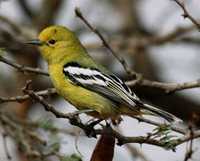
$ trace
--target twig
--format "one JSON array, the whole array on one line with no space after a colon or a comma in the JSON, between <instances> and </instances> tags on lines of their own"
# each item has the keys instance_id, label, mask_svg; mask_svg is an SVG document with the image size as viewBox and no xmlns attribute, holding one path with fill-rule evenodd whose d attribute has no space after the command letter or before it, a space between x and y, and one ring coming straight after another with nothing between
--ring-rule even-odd
<instances>
[{"instance_id":1,"label":"twig","mask_svg":"<svg viewBox=\"0 0 200 161\"><path fill-rule=\"evenodd\" d=\"M102 131L103 130L96 130L96 134L106 133L110 134L116 138L117 138L119 142L118 144L121 145L129 143L137 143L141 144L145 143L146 144L155 145L161 147L165 147L165 143L158 141L160 140L150 139L150 138L146 136L130 137L124 136L115 131L114 129L110 128L111 129L106 128ZM185 135L176 139L172 140L173 142L173 146L175 147L181 144L190 140L191 140L191 137L189 133ZM193 139L195 138L199 138L200 136L200 130L196 130L198 131L194 131Z\"/></svg>"},{"instance_id":2,"label":"twig","mask_svg":"<svg viewBox=\"0 0 200 161\"><path fill-rule=\"evenodd\" d=\"M23 90L24 93L28 94L36 101L42 104L47 111L51 111L57 118L64 118L68 119L74 123L72 124L86 131L89 130L91 130L89 126L88 128L88 125L83 124L80 119L76 118L78 117L72 113L69 113L65 114L56 110L53 106L44 101L42 97L35 94L33 90L32 92L29 88L31 82L27 82L26 86ZM119 145L122 145L128 143L135 143L144 144L142 143L154 145L162 147L165 147L165 143L161 142L158 140L153 139L146 136L130 137L124 136L120 134L110 127L109 128L97 129L93 129L96 135L99 135L103 133L107 133L118 139L119 143ZM187 141L191 140L191 136L187 129L185 130L183 129L181 130L175 127L172 127L172 130L175 131L185 134L185 135L174 140L173 141L173 145L174 147L183 143ZM193 131L193 137L192 139L200 137L200 130L196 130L198 131ZM163 127L166 125L164 124L158 124L159 126ZM152 123L149 121L147 121L148 123ZM145 119L144 122L146 122L146 121Z\"/></svg>"},{"instance_id":3,"label":"twig","mask_svg":"<svg viewBox=\"0 0 200 161\"><path fill-rule=\"evenodd\" d=\"M28 99L30 99L30 96L26 94L26 95L17 96L9 98L0 98L0 103L13 102L17 102L21 103L27 100ZM49 89L44 90L36 92L35 93L39 96L49 96L57 93L55 89L56 88L51 88Z\"/></svg>"},{"instance_id":4,"label":"twig","mask_svg":"<svg viewBox=\"0 0 200 161\"><path fill-rule=\"evenodd\" d=\"M2 115L0 119L7 125L9 124L9 125L12 129L16 129L21 132L28 134L29 136L35 140L36 140L42 144L45 145L46 143L46 141L42 140L37 134L32 131L27 130L27 128L23 128L23 127L18 125L19 121L17 120L18 121L16 124L16 119L14 119L10 116L6 116L5 112L4 115ZM25 125L23 124L22 124L20 125ZM26 125L28 125L27 123Z\"/></svg>"},{"instance_id":5,"label":"twig","mask_svg":"<svg viewBox=\"0 0 200 161\"><path fill-rule=\"evenodd\" d=\"M20 32L21 34L22 28L21 30L20 25L18 25L15 23L13 22L15 21L10 21L12 20L2 15L0 15L0 21L2 21L10 25L15 32L19 34Z\"/></svg>"},{"instance_id":6,"label":"twig","mask_svg":"<svg viewBox=\"0 0 200 161\"><path fill-rule=\"evenodd\" d=\"M191 157L192 159L192 155L194 151L193 150L193 127L191 123L189 123L189 127L188 128L190 131L190 135L191 139L189 144L189 148L186 152L185 156L184 161L188 161Z\"/></svg>"},{"instance_id":7,"label":"twig","mask_svg":"<svg viewBox=\"0 0 200 161\"><path fill-rule=\"evenodd\" d=\"M60 158L63 156L58 153L58 149L53 149L47 150L48 147L46 143L51 139L53 139L51 137L47 139L48 138L43 139L39 134L37 129L43 129L43 127L41 127L41 123L37 122L34 122L26 120L21 120L20 118L14 117L8 112L4 111L0 111L0 124L2 131L3 129L2 134L4 138L4 142L7 137L13 138L11 139L15 142L16 142L19 151L22 150L22 153L27 157L31 158L36 157L41 159L42 160L47 157L52 156L58 156L56 157ZM7 157L11 155L9 155L9 150L6 145L5 141L4 147ZM55 135L55 131L51 131L45 129L44 132L50 133L54 133L52 134Z\"/></svg>"},{"instance_id":8,"label":"twig","mask_svg":"<svg viewBox=\"0 0 200 161\"><path fill-rule=\"evenodd\" d=\"M8 149L6 140L7 136L8 135L4 132L2 132L3 140L3 144L6 155L8 160L11 160L12 159L10 153L9 155L9 150Z\"/></svg>"},{"instance_id":9,"label":"twig","mask_svg":"<svg viewBox=\"0 0 200 161\"><path fill-rule=\"evenodd\" d=\"M124 68L131 76L135 76L136 80L135 79L130 82L126 83L130 86L130 85L133 86L136 84L143 85L141 86L146 86L150 87L157 88L165 90L166 93L169 93L184 89L199 87L200 86L200 82L199 80L190 82L186 82L178 84L172 84L156 82L143 79L141 74L137 73L130 69L123 58L116 52L112 49L100 31L93 27L82 14L79 8L77 6L75 9L76 16L80 18L93 32L97 34L102 41L104 46L106 46L116 58L120 61ZM172 33L169 37L160 37L151 41L151 43L155 42L154 43L159 41L161 43L164 41L166 41L175 35L179 34L185 31L185 29L184 27L184 30L178 30L178 29ZM194 27L193 26L189 26L186 30L189 30Z\"/></svg>"},{"instance_id":10,"label":"twig","mask_svg":"<svg viewBox=\"0 0 200 161\"><path fill-rule=\"evenodd\" d=\"M135 79L131 81L127 81L126 84L129 86L135 86L137 82L137 85L142 86L148 87L155 88L163 90L167 93L169 93L182 90L193 88L200 87L200 80L190 81L191 82L175 83L165 83L152 81L141 78L140 81L135 80ZM22 72L27 72L49 76L49 73L39 68L35 68L27 67L11 61L3 57L0 57L0 61L5 63L17 69ZM11 98L0 98L0 103L12 101L17 101L19 102L28 99L26 95L24 96L18 96ZM45 95L46 91L41 91L41 93L36 93L39 95ZM52 91L48 94L52 94L55 92L53 91ZM43 92L45 93L43 94L42 94Z\"/></svg>"},{"instance_id":11,"label":"twig","mask_svg":"<svg viewBox=\"0 0 200 161\"><path fill-rule=\"evenodd\" d=\"M22 89L23 93L27 94L37 102L40 102L38 103L42 104L46 111L52 112L57 118L64 118L69 119L71 124L75 125L86 131L92 130L90 129L92 128L82 123L81 121L75 113L63 113L59 111L55 110L57 109L53 107L53 106L49 104L45 101L44 100L42 96L37 95L34 91L30 90L31 81L29 81L31 80L27 81L25 87Z\"/></svg>"},{"instance_id":12,"label":"twig","mask_svg":"<svg viewBox=\"0 0 200 161\"><path fill-rule=\"evenodd\" d=\"M183 14L182 16L185 18L187 18L191 20L193 24L195 24L198 29L200 30L200 23L196 21L194 17L189 14L189 13L185 7L184 3L179 0L172 0L179 5L182 9L184 13Z\"/></svg>"},{"instance_id":13,"label":"twig","mask_svg":"<svg viewBox=\"0 0 200 161\"><path fill-rule=\"evenodd\" d=\"M145 155L142 150L132 146L130 144L126 144L126 146L129 152L133 157L134 158L138 158L136 159L140 158L138 159L145 161L149 161L149 160Z\"/></svg>"},{"instance_id":14,"label":"twig","mask_svg":"<svg viewBox=\"0 0 200 161\"><path fill-rule=\"evenodd\" d=\"M143 122L153 125L160 127L164 127L162 128L166 127L166 124L160 123L147 119L143 117L135 116L136 117L132 117L138 120L139 122ZM174 126L171 126L171 129L176 132L184 135L188 133L188 131L184 129L179 128Z\"/></svg>"},{"instance_id":15,"label":"twig","mask_svg":"<svg viewBox=\"0 0 200 161\"><path fill-rule=\"evenodd\" d=\"M193 113L191 121L189 123L188 127L190 138L191 138L189 143L189 147L187 151L186 152L185 156L184 161L189 161L187 160L192 159L192 156L195 150L193 150L193 144L194 132L194 128L199 118L195 113Z\"/></svg>"},{"instance_id":16,"label":"twig","mask_svg":"<svg viewBox=\"0 0 200 161\"><path fill-rule=\"evenodd\" d=\"M180 26L171 31L170 32L159 35L149 36L142 35L142 37L140 36L134 35L133 37L132 35L128 36L118 36L113 38L109 40L111 46L115 47L116 48L123 48L124 51L131 51L130 55L131 54L137 49L146 49L151 46L154 45L161 45L166 43L171 42L177 38L193 30L194 29L196 29L196 26L192 24L193 25L184 26ZM90 44L86 44L85 46L90 49L104 49L105 47L105 46L99 43L88 43ZM198 43L198 41L193 40L195 39L191 39L186 42L193 41L191 42L196 41L193 43ZM186 38L180 38L179 42L184 40Z\"/></svg>"},{"instance_id":17,"label":"twig","mask_svg":"<svg viewBox=\"0 0 200 161\"><path fill-rule=\"evenodd\" d=\"M27 16L32 19L33 19L34 15L33 10L32 12L31 7L28 6L30 5L28 5L26 0L18 0L18 4L19 4L22 10L25 14Z\"/></svg>"},{"instance_id":18,"label":"twig","mask_svg":"<svg viewBox=\"0 0 200 161\"><path fill-rule=\"evenodd\" d=\"M48 111L52 112L57 118L64 118L69 119L70 122L73 122L73 126L74 125L84 130L84 131L91 130L89 126L82 123L80 119L75 115L72 113L67 113L65 114L56 110L53 106L44 101L44 99L40 96L39 96L29 89L30 83L29 81L26 86L23 90L23 92L29 95L36 101L42 104L44 108ZM119 143L117 144L122 145L128 143L135 143L144 144L142 143L164 147L166 146L164 142L161 142L158 140L153 139L146 136L130 137L124 136L120 134L110 127L109 128L97 129L93 129L96 135L99 135L103 133L107 133L118 139ZM174 147L190 140L191 140L191 136L187 129L186 130L182 129L183 130L177 129L175 128L177 127L172 127L173 131L176 131L184 134L183 136L178 138L174 140L172 144ZM200 130L196 130L198 131L193 131L193 137L192 139L200 137ZM159 124L159 126L163 127L166 125L164 124Z\"/></svg>"},{"instance_id":19,"label":"twig","mask_svg":"<svg viewBox=\"0 0 200 161\"><path fill-rule=\"evenodd\" d=\"M127 73L132 77L134 77L136 82L140 81L142 79L142 75L134 71L130 68L126 62L122 56L121 58L121 55L112 49L112 48L108 43L101 32L91 25L88 21L83 15L78 7L76 7L75 10L76 16L80 18L93 32L97 34L100 39L101 39L104 46L119 60Z\"/></svg>"},{"instance_id":20,"label":"twig","mask_svg":"<svg viewBox=\"0 0 200 161\"><path fill-rule=\"evenodd\" d=\"M72 114L65 114L56 110L56 108L55 108L51 105L44 101L43 97L42 97L36 93L34 91L30 90L30 88L32 81L30 80L29 79L26 83L25 87L23 89L22 87L22 92L25 94L29 95L32 98L37 102L41 103L44 107L46 111L50 111L58 118L76 119L76 117Z\"/></svg>"},{"instance_id":21,"label":"twig","mask_svg":"<svg viewBox=\"0 0 200 161\"><path fill-rule=\"evenodd\" d=\"M151 81L144 79L143 78L139 84L137 85L144 86L154 88L160 89L164 90L166 93L173 93L173 92L182 90L189 89L193 88L200 87L200 81L199 79L194 81L185 82L181 83L163 83L159 82ZM130 81L126 82L127 85L131 86L135 85L134 84L134 79L133 81L133 85L132 85L132 81Z\"/></svg>"},{"instance_id":22,"label":"twig","mask_svg":"<svg viewBox=\"0 0 200 161\"><path fill-rule=\"evenodd\" d=\"M134 157L132 158L139 158L144 161L149 161L149 159L147 159L147 158L144 153L143 153L134 146L133 146L130 144L126 144L126 147L131 155ZM120 133L122 132L118 126L117 129Z\"/></svg>"},{"instance_id":23,"label":"twig","mask_svg":"<svg viewBox=\"0 0 200 161\"><path fill-rule=\"evenodd\" d=\"M170 32L166 33L167 34L160 35L153 37L147 38L147 42L148 46L151 45L158 45L166 43L171 41L192 30L197 27L194 25L188 25L190 26L178 27Z\"/></svg>"},{"instance_id":24,"label":"twig","mask_svg":"<svg viewBox=\"0 0 200 161\"><path fill-rule=\"evenodd\" d=\"M75 142L75 146L76 150L81 157L83 158L84 156L81 152L78 146L78 140L82 130L79 130L77 134L76 133Z\"/></svg>"},{"instance_id":25,"label":"twig","mask_svg":"<svg viewBox=\"0 0 200 161\"><path fill-rule=\"evenodd\" d=\"M19 64L15 62L13 62L5 58L0 56L0 61L5 63L17 69L22 72L27 72L31 73L40 74L44 75L49 76L49 73L46 71L42 70L38 68L33 68L24 66Z\"/></svg>"}]
</instances>

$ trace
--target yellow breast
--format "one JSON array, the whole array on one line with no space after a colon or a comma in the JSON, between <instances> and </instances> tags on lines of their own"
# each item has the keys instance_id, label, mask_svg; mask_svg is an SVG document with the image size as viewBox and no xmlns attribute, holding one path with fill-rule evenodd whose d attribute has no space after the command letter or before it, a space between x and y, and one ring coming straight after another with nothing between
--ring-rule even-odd
<instances>
[{"instance_id":1,"label":"yellow breast","mask_svg":"<svg viewBox=\"0 0 200 161\"><path fill-rule=\"evenodd\" d=\"M72 83L68 80L64 74L63 75L62 68L63 68L61 64L57 64L53 65L49 65L49 70L52 81L59 95L60 95L65 99L71 103L73 105L79 110L90 109L94 109L92 110L96 111L88 114L98 118L104 118L102 119L109 118L113 118L118 117L119 113L119 112L116 108L113 102L104 97L97 93L86 89L82 87Z\"/></svg>"}]
</instances>

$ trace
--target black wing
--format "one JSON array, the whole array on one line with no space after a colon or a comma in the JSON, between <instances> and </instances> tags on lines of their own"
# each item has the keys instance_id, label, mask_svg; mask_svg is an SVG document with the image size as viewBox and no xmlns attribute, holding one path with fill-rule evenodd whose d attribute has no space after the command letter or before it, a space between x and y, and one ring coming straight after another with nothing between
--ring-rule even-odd
<instances>
[{"instance_id":1,"label":"black wing","mask_svg":"<svg viewBox=\"0 0 200 161\"><path fill-rule=\"evenodd\" d=\"M99 71L98 69L94 68L86 68L74 62L71 62L66 64L63 68L63 72L67 78L70 82L77 85L96 92L113 101L116 102L123 104L134 109L138 108L137 104L141 104L141 102L137 96L131 91L129 87L124 84L118 77L112 74L105 74Z\"/></svg>"}]
</instances>

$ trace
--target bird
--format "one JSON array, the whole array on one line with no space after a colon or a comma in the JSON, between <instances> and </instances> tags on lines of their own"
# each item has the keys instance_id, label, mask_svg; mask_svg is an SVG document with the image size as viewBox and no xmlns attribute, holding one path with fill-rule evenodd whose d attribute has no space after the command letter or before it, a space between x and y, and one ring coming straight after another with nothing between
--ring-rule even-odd
<instances>
[{"instance_id":1,"label":"bird","mask_svg":"<svg viewBox=\"0 0 200 161\"><path fill-rule=\"evenodd\" d=\"M133 117L139 115L154 115L163 118L171 124L175 124L181 122L182 120L175 116L165 111L151 105L142 102L130 88L118 77L105 67L91 57L74 32L73 32L66 27L57 25L53 25L46 28L41 31L37 39L30 40L26 43L37 46L43 58L47 63L50 76L57 93L70 103L76 107L79 111L98 119L116 119L123 115Z\"/></svg>"}]
</instances>

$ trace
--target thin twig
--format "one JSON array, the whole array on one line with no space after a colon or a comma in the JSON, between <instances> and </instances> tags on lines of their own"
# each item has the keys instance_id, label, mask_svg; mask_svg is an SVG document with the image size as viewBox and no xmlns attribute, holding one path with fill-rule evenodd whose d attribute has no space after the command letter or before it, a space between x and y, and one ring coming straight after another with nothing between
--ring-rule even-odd
<instances>
[{"instance_id":1,"label":"thin twig","mask_svg":"<svg viewBox=\"0 0 200 161\"><path fill-rule=\"evenodd\" d=\"M187 148L185 156L184 161L189 161L187 160L192 159L192 156L195 151L193 147L194 130L195 126L196 125L198 120L199 120L199 116L198 116L194 113L193 113L191 121L190 121L188 126L189 134L191 139L190 140L188 150Z\"/></svg>"},{"instance_id":2,"label":"thin twig","mask_svg":"<svg viewBox=\"0 0 200 161\"><path fill-rule=\"evenodd\" d=\"M117 52L112 49L100 31L93 27L87 20L83 15L78 7L76 7L75 10L76 16L80 18L93 32L97 34L102 41L104 46L109 49L114 56L120 61L124 68L131 76L135 76L136 80L135 79L130 82L126 83L129 85L133 86L136 84L140 85L145 86L162 89L165 90L166 93L169 93L184 89L199 87L200 86L200 82L199 80L191 82L186 82L178 84L172 84L156 82L143 79L141 74L135 72L129 68L129 67L123 58ZM154 38L153 42L164 41L163 38L158 38L161 40L155 39ZM175 35L176 34L180 32L182 33L182 31L179 31L175 31ZM186 29L190 29L194 26L190 26ZM170 36L174 37L174 33ZM169 37L168 37L165 39L169 39Z\"/></svg>"},{"instance_id":3,"label":"thin twig","mask_svg":"<svg viewBox=\"0 0 200 161\"><path fill-rule=\"evenodd\" d=\"M197 21L194 17L190 15L190 14L185 7L184 3L179 0L172 0L179 5L182 9L184 13L183 14L182 16L185 18L186 18L190 19L192 23L196 25L196 26L200 31L200 23L198 22Z\"/></svg>"},{"instance_id":4,"label":"thin twig","mask_svg":"<svg viewBox=\"0 0 200 161\"><path fill-rule=\"evenodd\" d=\"M192 155L194 151L193 148L193 126L190 122L189 124L189 125L188 129L190 130L190 135L191 139L189 143L189 148L186 152L185 156L184 161L187 161L192 158Z\"/></svg>"},{"instance_id":5,"label":"thin twig","mask_svg":"<svg viewBox=\"0 0 200 161\"><path fill-rule=\"evenodd\" d=\"M44 108L48 111L52 112L57 118L62 118L69 119L70 122L73 122L73 126L74 125L84 130L84 131L91 130L91 127L82 123L80 119L76 115L72 113L65 113L65 114L56 110L56 108L46 102L42 97L35 94L35 92L30 90L30 82L27 82L27 83L24 89L23 88L23 92L29 95L36 101L42 104ZM93 129L96 135L99 135L103 133L107 133L118 139L119 145L122 145L128 143L135 143L144 144L142 143L164 147L166 146L165 142L161 142L152 138L150 138L147 136L130 137L124 136L120 134L116 131L110 127L109 128L105 127L102 129ZM176 146L193 139L200 137L200 130L193 131L193 136L191 139L191 135L189 131L188 133L188 129L179 129L175 127L170 128L174 131L184 134L183 136L173 140L172 146L176 147ZM165 124L156 124L151 122L144 119L143 121L154 125L154 124L159 126L161 127L165 127Z\"/></svg>"},{"instance_id":6,"label":"thin twig","mask_svg":"<svg viewBox=\"0 0 200 161\"><path fill-rule=\"evenodd\" d=\"M27 157L33 157L40 158L40 160L44 160L44 158L51 156L56 156L59 158L63 157L61 156L63 155L59 154L58 149L52 149L47 151L47 141L53 138L48 137L48 139L46 138L42 138L37 129L43 129L40 122L33 122L29 120L21 120L20 118L14 117L8 112L2 110L1 112L0 110L0 124L1 128L3 131L1 132L4 138L5 143L4 144L4 148L6 152L5 152L8 158L9 158L9 150L11 150L7 148L6 141L5 139L8 137L12 138L12 139L16 144L18 147L18 151L22 150L22 153ZM50 133L49 129L44 129L44 132ZM54 136L56 131L50 131L54 134Z\"/></svg>"},{"instance_id":7,"label":"thin twig","mask_svg":"<svg viewBox=\"0 0 200 161\"><path fill-rule=\"evenodd\" d=\"M193 81L186 82L180 83L166 83L151 81L144 79L143 78L139 84L137 85L148 87L160 89L164 90L167 93L171 93L177 91L188 89L199 87L200 87L200 79ZM134 85L134 81L135 80L126 82L126 83L128 86L132 86ZM132 83L133 81L133 85Z\"/></svg>"},{"instance_id":8,"label":"thin twig","mask_svg":"<svg viewBox=\"0 0 200 161\"><path fill-rule=\"evenodd\" d=\"M106 40L102 33L90 24L89 22L83 15L78 7L76 7L75 10L76 16L80 18L93 32L97 34L100 39L101 39L104 46L118 59L121 63L125 70L130 76L135 78L137 82L142 79L142 75L132 70L126 62L124 58L111 47Z\"/></svg>"},{"instance_id":9,"label":"thin twig","mask_svg":"<svg viewBox=\"0 0 200 161\"><path fill-rule=\"evenodd\" d=\"M196 27L193 23L192 25L184 26L179 26L173 30L169 32L163 34L157 35L148 36L142 35L142 38L139 34L139 36L136 35L124 36L123 35L111 38L109 41L110 42L109 44L114 47L117 48L123 48L124 51L131 51L130 54L133 54L133 50L134 51L137 49L146 49L154 45L162 45L172 41L189 32L196 28ZM105 46L99 43L95 43L94 42L85 44L85 45L87 48L92 49L104 49L105 47ZM190 43L190 41L191 41L198 44L200 42L193 40L195 39L191 39L186 42ZM182 37L177 41L180 42L182 41L186 38L182 38Z\"/></svg>"},{"instance_id":10,"label":"thin twig","mask_svg":"<svg viewBox=\"0 0 200 161\"><path fill-rule=\"evenodd\" d=\"M84 156L81 152L78 146L78 140L80 135L82 131L83 130L79 130L76 135L75 140L75 147L79 155L83 158Z\"/></svg>"},{"instance_id":11,"label":"thin twig","mask_svg":"<svg viewBox=\"0 0 200 161\"><path fill-rule=\"evenodd\" d=\"M38 68L33 68L24 66L15 62L13 62L5 58L0 56L0 61L5 63L15 68L24 73L25 72L33 73L37 74L41 74L44 75L49 76L49 73L48 72Z\"/></svg>"},{"instance_id":12,"label":"thin twig","mask_svg":"<svg viewBox=\"0 0 200 161\"><path fill-rule=\"evenodd\" d=\"M27 81L25 86L22 90L23 93L26 94L27 94L37 102L40 102L38 103L42 104L46 111L52 112L57 118L62 118L69 119L71 124L75 125L81 128L85 131L87 131L91 130L91 127L88 126L82 123L78 116L77 117L76 113L63 113L57 110L50 104L49 104L45 101L44 100L42 96L37 95L34 91L30 90L31 83L30 79L29 81Z\"/></svg>"},{"instance_id":13,"label":"thin twig","mask_svg":"<svg viewBox=\"0 0 200 161\"><path fill-rule=\"evenodd\" d=\"M200 80L191 81L187 82L179 83L169 83L157 82L148 80L141 78L140 81L137 81L135 79L131 81L127 81L126 84L129 86L135 86L137 82L137 85L142 86L148 87L155 88L163 90L167 93L171 93L177 91L194 88L199 87L200 87ZM33 68L24 66L17 63L9 60L3 57L0 57L0 61L13 67L24 73L25 72L44 75L49 77L49 73L46 71L39 68ZM0 103L12 101L17 101L19 102L28 99L27 95L23 96L18 96L10 98L0 98ZM36 93L39 95L45 95L46 91L41 91L41 93ZM51 90L49 94L53 94L55 92ZM45 93L43 94L42 94L43 92Z\"/></svg>"},{"instance_id":14,"label":"thin twig","mask_svg":"<svg viewBox=\"0 0 200 161\"><path fill-rule=\"evenodd\" d=\"M164 44L168 42L170 42L175 39L186 33L189 33L187 32L191 31L196 28L196 26L192 24L193 25L190 25L182 27L178 27L170 32L167 33L162 35L158 35L153 37L147 38L147 42L148 46L151 45L159 45Z\"/></svg>"},{"instance_id":15,"label":"thin twig","mask_svg":"<svg viewBox=\"0 0 200 161\"><path fill-rule=\"evenodd\" d=\"M2 132L3 140L3 144L6 155L8 160L11 160L12 159L10 153L9 155L9 150L8 149L6 140L7 136L8 135L4 132Z\"/></svg>"},{"instance_id":16,"label":"thin twig","mask_svg":"<svg viewBox=\"0 0 200 161\"><path fill-rule=\"evenodd\" d=\"M166 127L167 124L165 124L153 121L143 117L135 116L136 117L132 117L138 120L139 122L143 122L153 125L160 127L164 127L162 128ZM171 126L171 129L176 132L184 135L188 133L188 131L184 129L179 128L175 126Z\"/></svg>"},{"instance_id":17,"label":"thin twig","mask_svg":"<svg viewBox=\"0 0 200 161\"><path fill-rule=\"evenodd\" d=\"M138 159L139 157L139 160L148 161L150 160L145 156L145 155L141 149L137 149L139 148L133 146L129 144L126 144L126 146L129 152L133 157L134 158Z\"/></svg>"},{"instance_id":18,"label":"thin twig","mask_svg":"<svg viewBox=\"0 0 200 161\"><path fill-rule=\"evenodd\" d=\"M0 15L0 21L4 21L2 22L9 24L15 32L19 34L20 32L21 34L22 29L19 24L18 26L13 20L12 22L10 18L9 20L9 18L2 15Z\"/></svg>"},{"instance_id":19,"label":"thin twig","mask_svg":"<svg viewBox=\"0 0 200 161\"><path fill-rule=\"evenodd\" d=\"M22 95L9 98L0 98L0 103L13 102L17 102L21 103L31 98L30 97L30 96L26 94L24 95ZM51 88L49 89L44 90L36 92L35 93L39 96L49 96L57 93L55 89L56 88Z\"/></svg>"}]
</instances>

